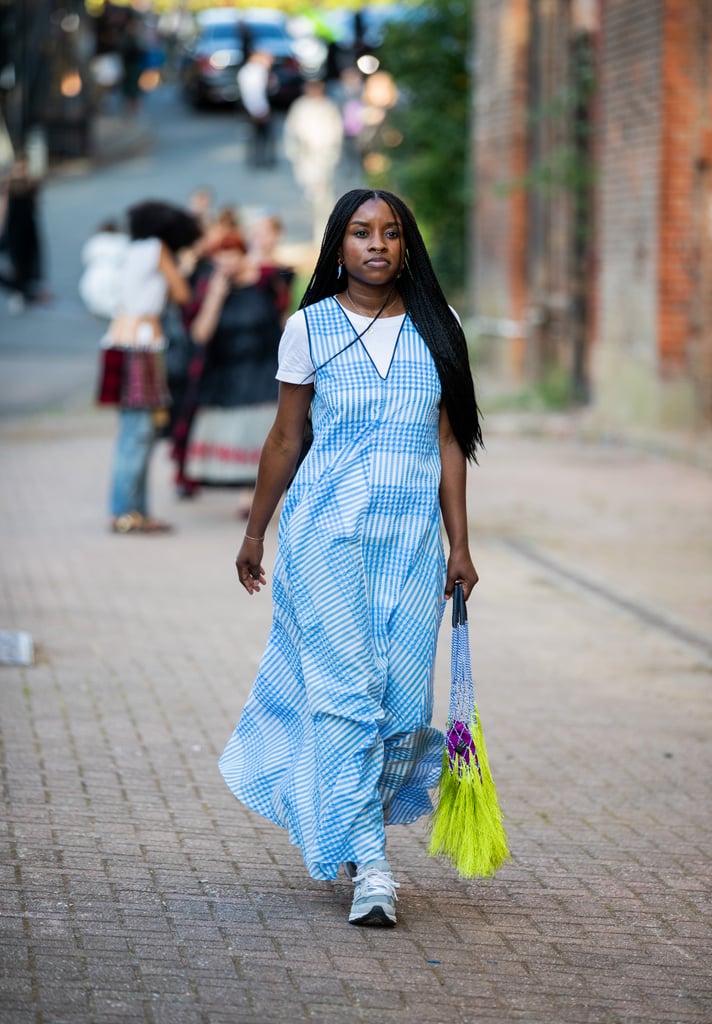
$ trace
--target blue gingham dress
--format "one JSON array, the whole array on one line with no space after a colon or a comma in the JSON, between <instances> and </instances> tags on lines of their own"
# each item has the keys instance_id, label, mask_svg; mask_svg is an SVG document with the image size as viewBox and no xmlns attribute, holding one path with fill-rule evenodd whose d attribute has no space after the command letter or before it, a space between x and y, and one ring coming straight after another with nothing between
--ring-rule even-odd
<instances>
[{"instance_id":1,"label":"blue gingham dress","mask_svg":"<svg viewBox=\"0 0 712 1024\"><path fill-rule=\"evenodd\" d=\"M256 681L218 765L230 789L247 806L289 830L290 840L301 848L309 874L316 879L333 879L343 861L363 862L384 855L385 824L408 823L433 810L428 792L439 780L444 736L431 726L434 658L444 603L445 562L440 528L439 379L431 354L408 315L404 319L387 376L382 378L339 303L330 297L305 309L312 360L316 370L312 411L314 442L286 496L280 518L278 552L273 575L273 623Z\"/></svg>"}]
</instances>

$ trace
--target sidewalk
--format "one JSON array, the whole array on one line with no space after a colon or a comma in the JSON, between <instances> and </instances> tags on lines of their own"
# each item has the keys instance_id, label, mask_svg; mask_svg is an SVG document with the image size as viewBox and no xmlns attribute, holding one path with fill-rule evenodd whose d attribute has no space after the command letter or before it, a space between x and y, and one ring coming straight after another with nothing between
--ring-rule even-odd
<instances>
[{"instance_id":1,"label":"sidewalk","mask_svg":"<svg viewBox=\"0 0 712 1024\"><path fill-rule=\"evenodd\" d=\"M254 677L270 621L269 593L249 599L235 582L233 560L241 532L230 492L207 492L195 503L173 505L166 452L157 454L153 480L156 513L173 517L181 529L172 537L114 537L105 532L103 505L115 424L111 413L83 410L0 423L3 563L0 629L28 630L37 648L33 667L0 666L0 757L4 782L0 1010L2 1024L134 1024L258 1024L314 1021L443 1024L708 1023L712 1017L710 899L710 671L712 667L712 476L698 469L621 447L501 435L492 423L487 452L470 476L472 541L481 581L470 604L473 657L490 756L507 820L513 860L488 884L461 882L446 864L427 859L425 824L390 830L389 851L399 882L399 927L391 933L348 926L349 885L311 882L282 832L241 807L227 791L215 765ZM436 722L443 723L447 704L449 627L445 624L438 658ZM271 567L276 536L271 527L265 560Z\"/></svg>"},{"instance_id":2,"label":"sidewalk","mask_svg":"<svg viewBox=\"0 0 712 1024\"><path fill-rule=\"evenodd\" d=\"M139 155L150 150L155 140L155 128L148 117L140 113L132 114L113 111L93 114L91 125L89 154L84 157L59 159L50 166L49 175L53 178L69 176L112 165Z\"/></svg>"}]
</instances>

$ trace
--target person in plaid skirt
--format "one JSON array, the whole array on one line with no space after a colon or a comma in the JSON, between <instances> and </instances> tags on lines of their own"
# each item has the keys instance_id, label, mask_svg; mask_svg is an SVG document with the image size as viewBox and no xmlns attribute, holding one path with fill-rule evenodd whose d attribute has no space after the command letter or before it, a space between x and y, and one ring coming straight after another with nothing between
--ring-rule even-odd
<instances>
[{"instance_id":1,"label":"person in plaid skirt","mask_svg":"<svg viewBox=\"0 0 712 1024\"><path fill-rule=\"evenodd\" d=\"M114 404L119 408L119 429L114 455L110 494L110 530L119 534L168 532L172 527L167 523L150 515L148 505L148 470L158 431L165 421L170 398L167 387L164 360L166 342L160 318L168 301L183 305L190 297L190 288L177 263L176 253L194 243L201 233L196 218L181 208L161 201L147 201L132 207L128 212L130 238L119 276L118 312L112 321L102 342L103 359L98 399L101 404Z\"/></svg>"}]
</instances>

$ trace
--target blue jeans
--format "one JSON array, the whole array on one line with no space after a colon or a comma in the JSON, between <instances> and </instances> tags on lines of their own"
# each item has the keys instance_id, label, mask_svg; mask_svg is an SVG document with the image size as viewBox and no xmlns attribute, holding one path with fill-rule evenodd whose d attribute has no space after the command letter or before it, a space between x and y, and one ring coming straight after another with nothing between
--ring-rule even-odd
<instances>
[{"instance_id":1,"label":"blue jeans","mask_svg":"<svg viewBox=\"0 0 712 1024\"><path fill-rule=\"evenodd\" d=\"M110 503L111 515L115 517L131 512L136 512L144 516L148 516L147 489L148 466L156 438L152 412L148 410L119 410L119 432L115 450Z\"/></svg>"}]
</instances>

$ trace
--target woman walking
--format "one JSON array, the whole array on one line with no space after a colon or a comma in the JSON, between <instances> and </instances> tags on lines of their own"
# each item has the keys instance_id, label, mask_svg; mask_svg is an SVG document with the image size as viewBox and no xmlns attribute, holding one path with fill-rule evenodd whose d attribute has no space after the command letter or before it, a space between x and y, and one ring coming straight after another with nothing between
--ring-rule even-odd
<instances>
[{"instance_id":1,"label":"woman walking","mask_svg":"<svg viewBox=\"0 0 712 1024\"><path fill-rule=\"evenodd\" d=\"M444 738L431 724L434 656L445 599L461 579L466 599L478 579L469 551L465 494L466 466L482 439L464 335L438 284L415 219L403 201L389 192L357 189L342 196L329 217L316 267L298 312L288 320L280 347L280 395L276 419L264 446L252 508L236 563L239 581L251 595L266 583L262 562L264 534L297 463L309 408L312 414L314 441L288 490L281 513L273 585L273 625L256 681L219 765L226 781L239 800L288 830L314 879L334 879L342 863L354 882L351 924L394 926L397 884L386 856L385 824L410 823L433 809L428 791L439 779ZM445 559L441 522L450 546Z\"/></svg>"},{"instance_id":2,"label":"woman walking","mask_svg":"<svg viewBox=\"0 0 712 1024\"><path fill-rule=\"evenodd\" d=\"M165 533L171 529L169 524L148 515L148 475L150 459L160 428L167 422L170 399L167 387L164 360L166 341L160 319L168 301L183 304L190 298L190 289L176 262L175 254L194 243L201 233L193 216L180 208L160 201L146 201L128 210L130 241L126 248L118 281L117 314L112 321L103 340L103 360L98 402L119 406L119 432L115 448L110 497L110 530L118 534Z\"/></svg>"}]
</instances>

